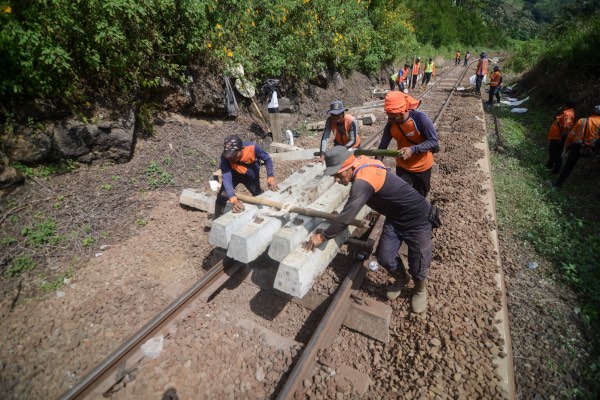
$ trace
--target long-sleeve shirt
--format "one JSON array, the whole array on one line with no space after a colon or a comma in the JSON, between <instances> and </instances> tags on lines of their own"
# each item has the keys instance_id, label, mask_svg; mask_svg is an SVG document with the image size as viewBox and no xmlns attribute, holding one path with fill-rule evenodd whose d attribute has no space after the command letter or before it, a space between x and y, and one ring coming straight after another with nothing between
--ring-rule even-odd
<instances>
[{"instance_id":1,"label":"long-sleeve shirt","mask_svg":"<svg viewBox=\"0 0 600 400\"><path fill-rule=\"evenodd\" d=\"M339 216L322 234L326 239L330 239L342 233L365 204L374 210L380 213L393 223L395 227L402 231L426 229L430 229L428 217L431 206L424 197L398 176L384 168L382 162L363 156L357 159L363 159L362 164L369 164L355 173L347 202Z\"/></svg>"},{"instance_id":2,"label":"long-sleeve shirt","mask_svg":"<svg viewBox=\"0 0 600 400\"><path fill-rule=\"evenodd\" d=\"M348 141L344 144L340 143L335 143L339 145L343 145L349 149L355 146L357 139L358 126L358 122L355 118L349 125L349 128L346 133L344 119L338 121L338 130L342 128L348 137ZM331 133L331 118L328 117L325 123L325 127L323 132L320 150L323 154L327 149L327 143Z\"/></svg>"},{"instance_id":3,"label":"long-sleeve shirt","mask_svg":"<svg viewBox=\"0 0 600 400\"><path fill-rule=\"evenodd\" d=\"M243 175L253 180L260 180L259 172L260 168L259 160L264 162L267 172L268 177L274 177L274 168L273 161L270 155L254 142L243 142L242 156L239 162L235 163L230 161L223 156L220 159L220 166L222 174L222 183L225 189L226 194L230 200L235 199L235 189L233 185L232 174L238 174Z\"/></svg>"},{"instance_id":4,"label":"long-sleeve shirt","mask_svg":"<svg viewBox=\"0 0 600 400\"><path fill-rule=\"evenodd\" d=\"M410 147L413 154L408 160L404 160L400 157L397 158L397 165L409 171L416 172L421 172L432 167L433 158L429 152L438 144L438 139L436 130L430 118L424 113L417 110L411 110L409 113L409 118L401 124L404 134L400 130L396 124L389 122L385 125L381 141L377 149L387 149L392 139L395 139L398 145L398 149L405 147Z\"/></svg>"}]
</instances>

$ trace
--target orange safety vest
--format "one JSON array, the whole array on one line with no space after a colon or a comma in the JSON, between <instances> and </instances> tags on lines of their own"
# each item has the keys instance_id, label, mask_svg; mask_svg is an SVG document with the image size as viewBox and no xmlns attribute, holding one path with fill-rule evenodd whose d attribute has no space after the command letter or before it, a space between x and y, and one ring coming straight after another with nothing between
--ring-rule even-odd
<instances>
[{"instance_id":1,"label":"orange safety vest","mask_svg":"<svg viewBox=\"0 0 600 400\"><path fill-rule=\"evenodd\" d=\"M410 147L415 144L419 144L427 140L420 132L417 128L412 118L410 118L402 124L392 123L390 127L390 135L396 140L398 149L399 150L405 147ZM396 160L396 165L410 172L422 172L431 168L433 164L433 156L431 151L425 151L427 152L414 154L405 161L400 155ZM410 137L410 141L406 139Z\"/></svg>"},{"instance_id":2,"label":"orange safety vest","mask_svg":"<svg viewBox=\"0 0 600 400\"><path fill-rule=\"evenodd\" d=\"M598 139L600 134L600 116L596 115L593 115L587 118L582 118L577 121L566 140L565 145L570 145L571 143L578 144L583 144L587 146L593 145Z\"/></svg>"},{"instance_id":3,"label":"orange safety vest","mask_svg":"<svg viewBox=\"0 0 600 400\"><path fill-rule=\"evenodd\" d=\"M331 131L335 133L335 142L344 145L348 143L350 139L349 134L351 123L356 119L348 113L345 113L343 121L343 125L344 131L342 132L338 128L338 123L330 123L330 127ZM357 148L360 144L360 137L356 131L356 138L353 148Z\"/></svg>"},{"instance_id":4,"label":"orange safety vest","mask_svg":"<svg viewBox=\"0 0 600 400\"><path fill-rule=\"evenodd\" d=\"M420 71L420 62L416 62L413 64L412 73L414 75L418 75Z\"/></svg>"},{"instance_id":5,"label":"orange safety vest","mask_svg":"<svg viewBox=\"0 0 600 400\"><path fill-rule=\"evenodd\" d=\"M555 121L550 127L548 134L548 140L560 140L564 131L568 132L573 126L575 120L574 118L575 114L573 108L563 110L560 115L556 116Z\"/></svg>"},{"instance_id":6,"label":"orange safety vest","mask_svg":"<svg viewBox=\"0 0 600 400\"><path fill-rule=\"evenodd\" d=\"M499 70L495 72L492 72L491 76L490 74L490 86L495 87L499 86L500 84L501 78L502 76Z\"/></svg>"},{"instance_id":7,"label":"orange safety vest","mask_svg":"<svg viewBox=\"0 0 600 400\"><path fill-rule=\"evenodd\" d=\"M460 59L460 52L457 52L456 55L456 59Z\"/></svg>"},{"instance_id":8,"label":"orange safety vest","mask_svg":"<svg viewBox=\"0 0 600 400\"><path fill-rule=\"evenodd\" d=\"M353 161L352 166L354 169L353 179L360 179L365 181L373 187L375 192L377 192L384 186L386 174L388 170L382 162L365 156L359 156Z\"/></svg>"},{"instance_id":9,"label":"orange safety vest","mask_svg":"<svg viewBox=\"0 0 600 400\"><path fill-rule=\"evenodd\" d=\"M247 165L251 165L256 161L255 146L251 145L242 148L242 156L238 163L230 161L231 169L241 174L245 174L248 169Z\"/></svg>"},{"instance_id":10,"label":"orange safety vest","mask_svg":"<svg viewBox=\"0 0 600 400\"><path fill-rule=\"evenodd\" d=\"M402 76L398 76L397 81L399 83L405 82L409 72L410 68L404 68L402 69L403 73Z\"/></svg>"},{"instance_id":11,"label":"orange safety vest","mask_svg":"<svg viewBox=\"0 0 600 400\"><path fill-rule=\"evenodd\" d=\"M480 59L477 65L477 75L486 75L487 73L487 69L489 64L489 60L486 58L482 58L484 59Z\"/></svg>"}]
</instances>

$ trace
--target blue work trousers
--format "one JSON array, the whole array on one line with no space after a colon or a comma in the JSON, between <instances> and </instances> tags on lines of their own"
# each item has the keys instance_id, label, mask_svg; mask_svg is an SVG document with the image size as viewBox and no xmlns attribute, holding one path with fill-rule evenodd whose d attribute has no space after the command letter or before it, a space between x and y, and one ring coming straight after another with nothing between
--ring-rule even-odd
<instances>
[{"instance_id":1,"label":"blue work trousers","mask_svg":"<svg viewBox=\"0 0 600 400\"><path fill-rule=\"evenodd\" d=\"M383 229L376 252L378 263L390 271L395 270L398 266L398 252L402 243L406 241L408 248L408 255L409 273L414 280L422 280L427 278L429 268L432 258L432 228L430 223L426 223L420 226L409 229L404 229L399 227L391 220L386 218Z\"/></svg>"}]
</instances>

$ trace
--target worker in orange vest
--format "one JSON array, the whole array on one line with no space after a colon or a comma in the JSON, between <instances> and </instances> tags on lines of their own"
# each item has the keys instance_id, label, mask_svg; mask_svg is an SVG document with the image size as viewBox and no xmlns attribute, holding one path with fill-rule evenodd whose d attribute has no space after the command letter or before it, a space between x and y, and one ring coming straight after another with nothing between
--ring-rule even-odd
<instances>
[{"instance_id":1,"label":"worker in orange vest","mask_svg":"<svg viewBox=\"0 0 600 400\"><path fill-rule=\"evenodd\" d=\"M415 110L421 102L401 92L389 92L386 97L384 103L384 110L388 117L388 121L384 128L381 141L378 147L380 149L387 149L391 140L395 139L400 154L396 160L396 174L412 186L425 198L430 190L431 170L433 163L433 152L439 151L439 147L437 133L432 121L426 113Z\"/></svg>"},{"instance_id":2,"label":"worker in orange vest","mask_svg":"<svg viewBox=\"0 0 600 400\"><path fill-rule=\"evenodd\" d=\"M332 131L334 134L334 145L341 145L347 148L360 148L361 139L358 133L359 128L358 121L355 117L347 113L348 109L344 108L343 102L338 100L331 103L328 112L329 116L326 121L324 131L322 137L320 149L320 161L323 161L323 156L327 149L327 144Z\"/></svg>"},{"instance_id":3,"label":"worker in orange vest","mask_svg":"<svg viewBox=\"0 0 600 400\"><path fill-rule=\"evenodd\" d=\"M484 77L486 76L489 63L489 61L485 52L480 53L480 58L477 64L476 71L476 85L475 92L480 95L481 92L481 85Z\"/></svg>"},{"instance_id":4,"label":"worker in orange vest","mask_svg":"<svg viewBox=\"0 0 600 400\"><path fill-rule=\"evenodd\" d=\"M233 207L233 212L236 213L243 211L245 207L243 202L236 197L236 188L239 183L243 184L254 197L263 193L260 183L260 179L259 172L261 163L264 164L267 172L267 184L269 189L273 191L279 190L278 186L274 177L274 168L273 161L270 155L263 150L259 145L252 141L243 142L239 136L235 135L229 135L224 142L224 148L220 160L220 166L222 174L222 185L216 199L215 208L214 219L218 218L223 213L228 200L230 201Z\"/></svg>"},{"instance_id":5,"label":"worker in orange vest","mask_svg":"<svg viewBox=\"0 0 600 400\"><path fill-rule=\"evenodd\" d=\"M404 64L404 67L400 70L399 70L396 82L400 91L404 92L405 88L405 83L409 75L410 71L410 65L408 64Z\"/></svg>"},{"instance_id":6,"label":"worker in orange vest","mask_svg":"<svg viewBox=\"0 0 600 400\"><path fill-rule=\"evenodd\" d=\"M392 300L398 297L412 278L416 284L411 299L411 308L414 313L423 313L427 308L427 283L428 271L432 258L432 230L433 224L430 216L435 208L404 181L389 171L382 162L365 156L356 156L342 146L336 146L326 152L325 159L326 168L323 175L333 175L335 181L344 186L351 185L350 193L343 209L335 221L329 224L328 228L318 233L313 234L303 248L312 252L326 241L343 233L362 208L366 205L386 217L376 252L377 260L395 278L395 282L387 290L387 297ZM397 252L404 241L408 246L408 274Z\"/></svg>"},{"instance_id":7,"label":"worker in orange vest","mask_svg":"<svg viewBox=\"0 0 600 400\"><path fill-rule=\"evenodd\" d=\"M416 85L418 78L419 75L421 71L420 57L416 57L414 64L413 62L412 71L412 78L411 89L414 89Z\"/></svg>"},{"instance_id":8,"label":"worker in orange vest","mask_svg":"<svg viewBox=\"0 0 600 400\"><path fill-rule=\"evenodd\" d=\"M564 144L568 134L572 128L575 121L575 113L574 108L576 104L575 100L569 99L559 115L556 116L554 122L550 127L548 132L549 148L549 158L545 168L551 170L555 174L559 173L562 165L562 152Z\"/></svg>"},{"instance_id":9,"label":"worker in orange vest","mask_svg":"<svg viewBox=\"0 0 600 400\"><path fill-rule=\"evenodd\" d=\"M457 50L455 58L455 65L460 65L461 55L460 50Z\"/></svg>"},{"instance_id":10,"label":"worker in orange vest","mask_svg":"<svg viewBox=\"0 0 600 400\"><path fill-rule=\"evenodd\" d=\"M565 147L568 151L567 161L561 171L557 180L551 184L555 187L561 187L566 179L572 171L580 156L591 156L596 149L600 138L600 105L596 105L591 116L587 118L582 118L577 121L565 141Z\"/></svg>"},{"instance_id":11,"label":"worker in orange vest","mask_svg":"<svg viewBox=\"0 0 600 400\"><path fill-rule=\"evenodd\" d=\"M500 103L500 91L502 86L503 78L499 66L494 66L493 71L490 75L489 99L487 103L488 105L492 105L494 96L496 97L497 103Z\"/></svg>"}]
</instances>

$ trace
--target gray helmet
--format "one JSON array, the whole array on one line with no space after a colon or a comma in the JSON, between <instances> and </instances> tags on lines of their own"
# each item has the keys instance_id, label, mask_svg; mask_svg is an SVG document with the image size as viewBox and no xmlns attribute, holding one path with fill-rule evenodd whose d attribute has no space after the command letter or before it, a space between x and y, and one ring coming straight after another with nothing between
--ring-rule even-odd
<instances>
[{"instance_id":1,"label":"gray helmet","mask_svg":"<svg viewBox=\"0 0 600 400\"><path fill-rule=\"evenodd\" d=\"M326 168L323 175L332 175L337 173L342 167L345 161L353 155L345 146L340 146L338 145L327 151L324 157L325 159Z\"/></svg>"}]
</instances>

